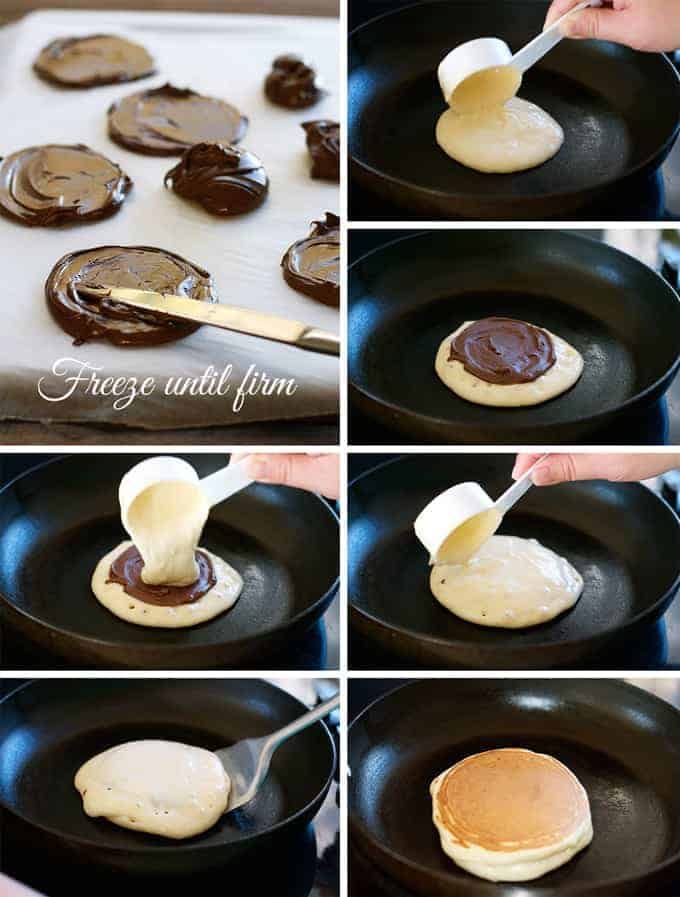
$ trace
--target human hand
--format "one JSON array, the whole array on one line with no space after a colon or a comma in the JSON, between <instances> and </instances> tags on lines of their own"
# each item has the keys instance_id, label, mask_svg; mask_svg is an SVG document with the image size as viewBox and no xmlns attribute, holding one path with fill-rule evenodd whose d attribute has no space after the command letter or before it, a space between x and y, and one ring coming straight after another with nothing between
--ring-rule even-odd
<instances>
[{"instance_id":1,"label":"human hand","mask_svg":"<svg viewBox=\"0 0 680 897\"><path fill-rule=\"evenodd\" d=\"M36 891L27 888L0 873L0 894L4 897L41 897Z\"/></svg>"},{"instance_id":2,"label":"human hand","mask_svg":"<svg viewBox=\"0 0 680 897\"><path fill-rule=\"evenodd\" d=\"M320 493L328 498L337 499L340 491L339 474L339 456L335 454L305 454L301 453L279 454L250 454L236 453L231 456L230 464L244 459L248 475L259 482L285 485Z\"/></svg>"},{"instance_id":3,"label":"human hand","mask_svg":"<svg viewBox=\"0 0 680 897\"><path fill-rule=\"evenodd\" d=\"M605 479L612 481L638 481L654 477L680 466L680 453L652 453L638 454L574 453L572 454L550 454L534 471L531 476L534 485L541 486L579 480ZM513 478L518 479L543 455L539 454L518 454L512 474Z\"/></svg>"},{"instance_id":4,"label":"human hand","mask_svg":"<svg viewBox=\"0 0 680 897\"><path fill-rule=\"evenodd\" d=\"M652 52L669 52L680 48L680 0L611 0L604 7L586 9L570 16L564 23L565 36L573 38L595 38L624 44L634 49ZM546 19L546 27L573 8L581 0L553 0Z\"/></svg>"}]
</instances>

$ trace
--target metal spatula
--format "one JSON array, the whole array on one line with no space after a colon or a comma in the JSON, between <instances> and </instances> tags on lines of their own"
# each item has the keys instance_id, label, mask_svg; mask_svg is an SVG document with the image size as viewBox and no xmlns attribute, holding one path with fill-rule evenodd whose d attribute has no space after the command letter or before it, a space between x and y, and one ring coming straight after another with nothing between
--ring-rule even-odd
<instances>
[{"instance_id":1,"label":"metal spatula","mask_svg":"<svg viewBox=\"0 0 680 897\"><path fill-rule=\"evenodd\" d=\"M338 337L331 333L296 321L236 306L196 301L187 297L129 288L78 283L76 291L84 296L152 312L156 315L174 319L186 320L275 341L291 344L303 349L326 354L339 355L340 345Z\"/></svg>"},{"instance_id":2,"label":"metal spatula","mask_svg":"<svg viewBox=\"0 0 680 897\"><path fill-rule=\"evenodd\" d=\"M244 805L253 799L268 773L272 757L276 749L288 739L326 716L340 704L340 694L320 705L283 728L267 736L243 740L228 748L216 752L231 782L228 806L226 812L230 812Z\"/></svg>"}]
</instances>

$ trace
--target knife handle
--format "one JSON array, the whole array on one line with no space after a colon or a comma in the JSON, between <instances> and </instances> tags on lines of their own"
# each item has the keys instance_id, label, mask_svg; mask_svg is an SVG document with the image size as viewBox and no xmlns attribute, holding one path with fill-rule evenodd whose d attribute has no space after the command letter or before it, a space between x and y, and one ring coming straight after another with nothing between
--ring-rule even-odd
<instances>
[{"instance_id":1,"label":"knife handle","mask_svg":"<svg viewBox=\"0 0 680 897\"><path fill-rule=\"evenodd\" d=\"M340 340L336 335L318 328L307 328L294 344L301 348L309 350L338 356L340 353Z\"/></svg>"}]
</instances>

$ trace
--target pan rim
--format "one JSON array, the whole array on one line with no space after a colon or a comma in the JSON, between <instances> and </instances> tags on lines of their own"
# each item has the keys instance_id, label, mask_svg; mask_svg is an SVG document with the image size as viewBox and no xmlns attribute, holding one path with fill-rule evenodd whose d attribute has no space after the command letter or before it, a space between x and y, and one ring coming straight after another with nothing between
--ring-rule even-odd
<instances>
[{"instance_id":1,"label":"pan rim","mask_svg":"<svg viewBox=\"0 0 680 897\"><path fill-rule=\"evenodd\" d=\"M542 424L515 426L520 430L540 433L545 430L552 430L556 427L572 426L585 422L597 426L613 414L625 413L633 406L648 399L663 386L663 382L680 374L680 352L664 373L652 383L615 407L583 417ZM680 314L680 294L656 271L631 255L596 238L571 233L561 228L532 228L515 232L525 234L534 231L551 231L570 242L597 245L635 265L643 267L671 301L675 297L677 310ZM351 263L348 268L348 328L351 310L350 285L353 270L373 255L406 241L434 235L443 229L438 228L434 230L421 230L414 234L398 237L368 251ZM402 414L406 409L392 401L377 395L369 388L358 384L351 371L348 357L348 385L368 401L392 412ZM477 426L451 418L443 418L409 410L408 417L421 425L449 425L454 424L464 430ZM448 2L448 0L429 0L429 2ZM489 416L497 409L489 408ZM491 421L483 426L491 426Z\"/></svg>"},{"instance_id":2,"label":"pan rim","mask_svg":"<svg viewBox=\"0 0 680 897\"><path fill-rule=\"evenodd\" d=\"M665 53L650 54L660 58L668 74L674 78L679 102L675 126L667 138L657 149L617 178L607 177L588 185L587 189L599 191L610 189L623 181L634 178L654 164L655 160L662 158L672 149L680 134L680 73L675 68ZM421 186L416 183L384 172L359 158L350 146L348 139L348 162L374 177L397 187L432 197L447 199L455 197L477 197L477 194L465 194ZM348 36L348 52L351 48L351 42L361 31L390 16L396 16L405 11L426 5L433 6L450 2L450 0L424 0L375 16L353 29ZM565 199L580 195L586 187L572 189L534 195L523 200L531 202ZM511 193L493 194L492 201L512 202L517 197ZM527 6L532 5L532 0L514 0ZM348 66L348 82L352 73ZM635 55L640 51L630 50ZM495 0L485 0L489 4ZM594 41L602 44L607 41Z\"/></svg>"},{"instance_id":3,"label":"pan rim","mask_svg":"<svg viewBox=\"0 0 680 897\"><path fill-rule=\"evenodd\" d=\"M210 651L220 647L243 647L256 644L262 639L279 635L284 633L314 614L334 597L339 588L340 570L327 590L308 607L279 625L261 631L247 638L228 642L222 641L192 646L187 649L198 652ZM72 629L67 629L48 622L18 606L4 591L0 589L0 602L6 604L12 612L49 632L53 632L70 639L75 639L84 644L117 648L124 644L130 644L99 637L83 635ZM0 503L7 491L14 487L21 479L55 464L78 456L71 453L65 453L53 458L40 462L15 476L0 488ZM137 646L141 651L150 648L159 653L171 655L183 646L176 644L146 642ZM335 509L318 493L309 493L331 516L339 535L340 519ZM184 630L208 625L213 621L209 620L194 627L183 627ZM176 453L184 456L189 453Z\"/></svg>"},{"instance_id":4,"label":"pan rim","mask_svg":"<svg viewBox=\"0 0 680 897\"><path fill-rule=\"evenodd\" d=\"M310 811L322 796L326 795L332 783L337 763L337 754L334 741L324 720L319 720L326 742L330 748L330 770L322 787L310 801L292 815L270 827L255 833L243 842L249 844L276 833L283 828L293 824ZM123 847L106 845L104 849L112 853L157 854L198 851L203 852L219 849L226 845L203 844L171 841L171 843L136 847ZM17 817L30 826L59 839L85 848L102 849L101 842L75 835L65 835L63 831L34 820L22 812L17 812L14 807L9 807L0 793L0 807L6 812ZM0 699L0 708L13 696L37 683L56 681L34 678L9 692L4 698ZM261 683L290 698L298 704L301 714L310 709L296 697L283 689L263 679L256 679ZM206 682L219 681L208 679ZM154 681L146 679L137 681Z\"/></svg>"},{"instance_id":5,"label":"pan rim","mask_svg":"<svg viewBox=\"0 0 680 897\"><path fill-rule=\"evenodd\" d=\"M586 895L594 895L612 887L631 884L643 884L649 877L659 873L680 862L680 849L673 856L640 875L606 880L589 885L581 883L557 888L540 887L531 891L537 897L553 897L557 893L570 897L581 897L587 887ZM371 830L360 821L348 796L348 813L349 825L382 853L389 855L398 864L405 865L416 872L430 876L435 875L439 881L449 886L460 886L460 882L455 880L452 873L437 873L422 864L403 856L380 842L373 834ZM606 683L607 687L642 695L651 703L672 711L680 716L680 711L669 702L625 680L589 676L578 680L563 679L569 681ZM396 693L425 681L455 682L456 680L436 678L432 680L420 678L412 680L390 689L367 705L347 727L347 762L349 767L350 740L353 727L375 706ZM472 891L480 897L487 897L489 890L486 883L470 876L470 881L465 880L466 891ZM516 685L520 682L533 682L533 679L485 679L481 677L469 677L481 681L489 681ZM549 679L544 677L538 681L554 683L562 681L563 677Z\"/></svg>"},{"instance_id":6,"label":"pan rim","mask_svg":"<svg viewBox=\"0 0 680 897\"><path fill-rule=\"evenodd\" d=\"M576 639L562 639L558 641L532 643L528 646L503 645L502 650L506 655L515 655L536 650L549 650L558 647L572 647L591 644L612 635L623 635L645 621L649 617L656 619L655 614L669 598L680 597L677 593L680 589L680 557L675 578L669 589L648 608L640 612L623 624L610 626L593 635ZM445 639L440 637L416 633L401 626L383 621L357 606L348 583L348 602L350 613L361 617L373 625L389 632L395 632L411 640L438 647L451 648L470 645L467 641ZM364 472L348 483L348 533L351 522L349 507L350 490L362 479L388 466L412 457L423 457L424 455L401 454L397 457L389 459ZM670 520L674 521L676 530L680 532L680 517L668 503L650 489L639 482L625 484L645 490L670 514ZM611 481L604 481L615 485L619 485ZM489 651L494 650L494 646L490 646Z\"/></svg>"}]
</instances>

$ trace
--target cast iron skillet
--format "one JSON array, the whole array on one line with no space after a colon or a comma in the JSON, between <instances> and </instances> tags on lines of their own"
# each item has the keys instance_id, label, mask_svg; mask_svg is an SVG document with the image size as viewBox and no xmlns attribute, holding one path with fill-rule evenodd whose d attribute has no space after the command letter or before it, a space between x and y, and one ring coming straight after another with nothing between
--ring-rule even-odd
<instances>
[{"instance_id":1,"label":"cast iron skillet","mask_svg":"<svg viewBox=\"0 0 680 897\"><path fill-rule=\"evenodd\" d=\"M12 692L0 705L0 805L30 826L33 838L55 850L78 855L87 863L105 864L135 874L183 874L225 864L254 848L264 850L273 839L305 827L318 812L330 785L335 765L335 746L324 724L314 725L281 747L274 756L270 773L259 794L245 809L226 815L209 831L190 839L176 842L152 835L123 829L104 819L89 818L82 810L82 801L72 782L78 768L95 754L126 741L149 738L177 740L213 751L247 737L259 737L282 727L307 710L293 697L262 680L37 680Z\"/></svg>"},{"instance_id":2,"label":"cast iron skillet","mask_svg":"<svg viewBox=\"0 0 680 897\"><path fill-rule=\"evenodd\" d=\"M309 492L255 484L212 510L201 543L233 565L244 578L244 590L233 609L208 622L186 629L154 629L133 625L114 616L96 600L90 589L91 574L100 558L126 537L120 521L117 491L121 476L144 456L107 454L74 456L42 465L18 477L0 492L0 609L7 620L35 642L75 662L122 667L175 669L223 667L267 656L312 625L325 611L337 589L339 541L337 518L326 503ZM202 477L225 464L229 456L196 454L187 457Z\"/></svg>"},{"instance_id":3,"label":"cast iron skillet","mask_svg":"<svg viewBox=\"0 0 680 897\"><path fill-rule=\"evenodd\" d=\"M349 378L352 399L363 413L420 441L483 444L573 444L625 414L649 405L666 391L680 367L680 305L677 294L659 275L637 260L601 242L560 231L451 231L437 230L394 241L360 258L350 269L348 343ZM438 345L465 321L494 315L513 317L544 327L567 340L584 355L585 371L573 389L548 402L524 408L489 408L459 398L441 382L433 367Z\"/></svg>"},{"instance_id":4,"label":"cast iron skillet","mask_svg":"<svg viewBox=\"0 0 680 897\"><path fill-rule=\"evenodd\" d=\"M492 175L475 172L453 161L437 145L434 138L435 123L446 107L435 75L439 62L456 44L493 33L506 41L516 51L542 30L547 5L530 0L475 0L471 2L439 1L414 5L377 18L351 32L349 44L348 129L352 176L387 200L425 215L479 219L564 219L585 205L612 195L627 177L655 170L669 154L680 129L680 79L670 61L662 55L642 53L601 41L564 41L527 74L519 96L537 103L553 115L566 131L565 145L553 159L533 170L512 175Z\"/></svg>"},{"instance_id":5,"label":"cast iron skillet","mask_svg":"<svg viewBox=\"0 0 680 897\"><path fill-rule=\"evenodd\" d=\"M358 717L348 732L350 830L358 845L378 866L415 892L431 897L660 897L680 874L680 715L672 706L634 687L615 680L427 680L401 687L375 702ZM517 885L486 882L461 870L442 852L431 818L430 782L437 774L469 754L512 745L551 754L569 766L589 793L595 835L592 844L566 865L538 879Z\"/></svg>"},{"instance_id":6,"label":"cast iron skillet","mask_svg":"<svg viewBox=\"0 0 680 897\"><path fill-rule=\"evenodd\" d=\"M669 605L680 584L680 527L677 516L665 502L641 484L586 482L531 489L501 525L499 533L535 538L569 560L584 577L584 592L575 607L546 624L518 630L482 627L463 621L442 607L430 593L428 555L413 532L413 520L434 496L457 482L477 481L495 498L510 484L514 456L471 454L411 455L382 465L354 480L349 491L349 528L348 533L350 622L362 635L404 658L425 666L510 669L543 669L586 664L605 649L634 636L636 628L659 617Z\"/></svg>"}]
</instances>

